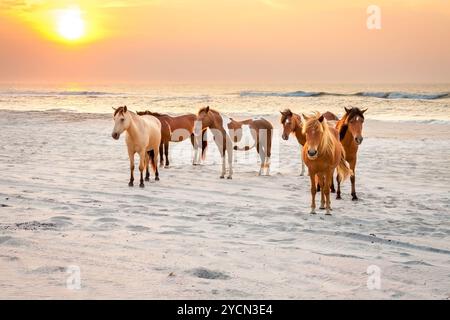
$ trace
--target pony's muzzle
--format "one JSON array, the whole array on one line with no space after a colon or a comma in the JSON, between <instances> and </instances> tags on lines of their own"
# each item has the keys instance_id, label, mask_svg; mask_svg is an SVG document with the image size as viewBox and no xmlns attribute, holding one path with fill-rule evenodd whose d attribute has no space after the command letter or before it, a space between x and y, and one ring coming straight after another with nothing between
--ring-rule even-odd
<instances>
[{"instance_id":1,"label":"pony's muzzle","mask_svg":"<svg viewBox=\"0 0 450 320\"><path fill-rule=\"evenodd\" d=\"M355 137L355 142L359 145L362 143L363 139L363 137L361 136L357 137Z\"/></svg>"},{"instance_id":2,"label":"pony's muzzle","mask_svg":"<svg viewBox=\"0 0 450 320\"><path fill-rule=\"evenodd\" d=\"M282 139L284 140L288 140L288 135L284 134L282 134Z\"/></svg>"},{"instance_id":3,"label":"pony's muzzle","mask_svg":"<svg viewBox=\"0 0 450 320\"><path fill-rule=\"evenodd\" d=\"M318 153L318 151L314 149L308 149L307 153L309 158L312 158L310 159L317 157Z\"/></svg>"},{"instance_id":4,"label":"pony's muzzle","mask_svg":"<svg viewBox=\"0 0 450 320\"><path fill-rule=\"evenodd\" d=\"M116 140L118 140L120 136L118 133L114 132L112 134L112 138Z\"/></svg>"}]
</instances>

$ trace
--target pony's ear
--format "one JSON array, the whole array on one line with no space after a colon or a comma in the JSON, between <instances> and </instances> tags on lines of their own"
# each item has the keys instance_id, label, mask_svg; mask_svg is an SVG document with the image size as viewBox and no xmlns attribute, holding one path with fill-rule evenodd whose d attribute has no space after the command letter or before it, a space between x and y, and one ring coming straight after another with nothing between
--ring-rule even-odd
<instances>
[{"instance_id":1,"label":"pony's ear","mask_svg":"<svg viewBox=\"0 0 450 320\"><path fill-rule=\"evenodd\" d=\"M318 119L318 121L322 123L324 119L324 115L321 115Z\"/></svg>"},{"instance_id":2,"label":"pony's ear","mask_svg":"<svg viewBox=\"0 0 450 320\"><path fill-rule=\"evenodd\" d=\"M127 106L124 106L123 108L123 112L126 113L127 111Z\"/></svg>"},{"instance_id":3,"label":"pony's ear","mask_svg":"<svg viewBox=\"0 0 450 320\"><path fill-rule=\"evenodd\" d=\"M115 111L118 109L113 107L111 108Z\"/></svg>"},{"instance_id":4,"label":"pony's ear","mask_svg":"<svg viewBox=\"0 0 450 320\"><path fill-rule=\"evenodd\" d=\"M286 115L285 112L280 110L281 111L279 111L281 115L285 116Z\"/></svg>"},{"instance_id":5,"label":"pony's ear","mask_svg":"<svg viewBox=\"0 0 450 320\"><path fill-rule=\"evenodd\" d=\"M205 110L206 113L208 113L210 109L210 108L208 105Z\"/></svg>"},{"instance_id":6,"label":"pony's ear","mask_svg":"<svg viewBox=\"0 0 450 320\"><path fill-rule=\"evenodd\" d=\"M349 114L351 110L352 109L349 109L345 107L344 108L347 114Z\"/></svg>"},{"instance_id":7,"label":"pony's ear","mask_svg":"<svg viewBox=\"0 0 450 320\"><path fill-rule=\"evenodd\" d=\"M367 108L363 110L360 112L363 114L369 109Z\"/></svg>"},{"instance_id":8,"label":"pony's ear","mask_svg":"<svg viewBox=\"0 0 450 320\"><path fill-rule=\"evenodd\" d=\"M307 116L303 113L302 114L303 117L306 121L309 120L309 117Z\"/></svg>"}]
</instances>

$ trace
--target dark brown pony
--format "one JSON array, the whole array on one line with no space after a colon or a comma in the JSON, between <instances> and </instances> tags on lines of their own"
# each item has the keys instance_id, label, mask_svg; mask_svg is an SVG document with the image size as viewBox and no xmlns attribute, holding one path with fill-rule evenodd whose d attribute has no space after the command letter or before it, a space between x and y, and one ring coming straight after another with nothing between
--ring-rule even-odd
<instances>
[{"instance_id":1,"label":"dark brown pony","mask_svg":"<svg viewBox=\"0 0 450 320\"><path fill-rule=\"evenodd\" d=\"M356 107L352 107L351 109L345 108L345 114L342 119L337 122L336 127L339 133L339 138L344 149L345 150L346 160L349 163L353 173L350 178L352 186L351 189L352 200L354 201L358 200L355 188L355 172L358 148L363 141L362 132L364 120L364 114L368 109L362 110ZM340 184L341 182L339 177L337 177L337 199L341 199L341 195Z\"/></svg>"},{"instance_id":2,"label":"dark brown pony","mask_svg":"<svg viewBox=\"0 0 450 320\"><path fill-rule=\"evenodd\" d=\"M302 130L303 128L303 122L302 117L298 114L294 113L289 109L285 109L284 111L280 111L281 115L281 123L283 127L282 140L288 140L291 133L295 135L299 144L303 147L306 141L306 138ZM337 116L332 113L328 111L322 114L326 120L331 121L335 121L339 120ZM301 176L303 176L305 169L305 165L302 157L302 161ZM334 187L332 183L332 192L334 192Z\"/></svg>"},{"instance_id":3,"label":"dark brown pony","mask_svg":"<svg viewBox=\"0 0 450 320\"><path fill-rule=\"evenodd\" d=\"M226 167L225 160L226 154L228 155L229 173L227 177L228 179L232 179L233 169L232 171L233 149L233 143L229 134L228 126L225 124L229 122L229 120L226 116L222 115L217 111L212 109L211 110L209 106L202 108L198 111L197 119L201 124L201 129L204 130L209 128L213 134L214 140L217 145L222 158L222 171L220 177L223 179L226 173Z\"/></svg>"},{"instance_id":4,"label":"dark brown pony","mask_svg":"<svg viewBox=\"0 0 450 320\"><path fill-rule=\"evenodd\" d=\"M241 150L247 151L256 146L256 150L260 157L261 163L259 175L270 175L270 163L273 127L269 121L263 118L250 119L239 121L229 118L230 121L227 124L230 136L234 144L233 150ZM240 145L243 139L244 143L248 143L251 145Z\"/></svg>"},{"instance_id":5,"label":"dark brown pony","mask_svg":"<svg viewBox=\"0 0 450 320\"><path fill-rule=\"evenodd\" d=\"M315 115L310 117L303 115L306 121L303 127L303 133L306 139L302 154L305 164L307 165L311 182L311 214L315 214L315 196L317 191L316 184L319 183L321 190L321 209L326 209L326 214L331 215L330 189L334 171L337 170L338 175L342 181L352 173L345 159L345 152L341 144L338 139L338 135L337 130L329 126L324 116L317 112Z\"/></svg>"},{"instance_id":6,"label":"dark brown pony","mask_svg":"<svg viewBox=\"0 0 450 320\"><path fill-rule=\"evenodd\" d=\"M175 116L153 112L146 110L147 111L137 112L138 115L151 115L159 119L161 123L161 143L159 149L161 166L164 165L164 155L165 157L165 168L169 167L169 142L180 142L185 140L190 137L193 148L197 151L196 141L194 134L194 128L196 119L196 115L190 113L185 115ZM202 143L202 158L204 158L205 152L207 145L207 140L205 136L203 136ZM202 135L206 135L206 130L204 130Z\"/></svg>"}]
</instances>

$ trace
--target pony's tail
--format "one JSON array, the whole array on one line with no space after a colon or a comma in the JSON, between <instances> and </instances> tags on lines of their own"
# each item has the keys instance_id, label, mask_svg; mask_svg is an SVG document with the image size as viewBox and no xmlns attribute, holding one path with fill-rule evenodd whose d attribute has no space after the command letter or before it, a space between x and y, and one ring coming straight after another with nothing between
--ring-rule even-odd
<instances>
[{"instance_id":1,"label":"pony's tail","mask_svg":"<svg viewBox=\"0 0 450 320\"><path fill-rule=\"evenodd\" d=\"M156 172L157 168L157 165L155 159L155 151L153 150L151 150L147 153L149 153L150 164L152 168L153 172Z\"/></svg>"},{"instance_id":2,"label":"pony's tail","mask_svg":"<svg viewBox=\"0 0 450 320\"><path fill-rule=\"evenodd\" d=\"M353 172L350 168L349 164L348 163L345 159L345 153L342 149L341 158L337 168L337 174L341 182L342 182L347 179L347 178L353 174Z\"/></svg>"},{"instance_id":3,"label":"pony's tail","mask_svg":"<svg viewBox=\"0 0 450 320\"><path fill-rule=\"evenodd\" d=\"M205 130L202 134L202 151L201 156L202 160L205 160L206 154L206 150L208 145L207 136L207 131Z\"/></svg>"}]
</instances>

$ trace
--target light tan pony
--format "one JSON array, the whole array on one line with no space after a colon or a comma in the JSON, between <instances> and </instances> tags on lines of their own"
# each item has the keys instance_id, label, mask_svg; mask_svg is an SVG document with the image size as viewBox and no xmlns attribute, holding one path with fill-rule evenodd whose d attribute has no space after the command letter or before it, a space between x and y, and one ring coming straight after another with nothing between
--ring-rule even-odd
<instances>
[{"instance_id":1,"label":"light tan pony","mask_svg":"<svg viewBox=\"0 0 450 320\"><path fill-rule=\"evenodd\" d=\"M315 214L315 198L317 190L316 184L318 183L321 188L321 204L320 209L326 209L326 214L331 215L330 187L332 182L334 169L337 169L337 173L341 181L345 180L352 172L345 160L345 152L341 144L338 139L338 134L337 130L329 126L324 116L318 113L312 116L302 115L306 121L303 127L303 133L305 136L305 144L303 150L303 159L308 169L311 182L311 214Z\"/></svg>"},{"instance_id":2,"label":"light tan pony","mask_svg":"<svg viewBox=\"0 0 450 320\"><path fill-rule=\"evenodd\" d=\"M140 188L144 187L143 171L146 170L146 174L145 181L149 181L150 176L148 167L150 163L155 174L155 180L159 181L158 162L158 151L161 139L161 123L156 117L149 115L140 116L128 110L126 106L114 109L114 119L115 125L111 136L117 141L121 134L126 130L126 141L130 164L130 176L129 187L133 186L134 178L134 156L137 152L140 157L139 167L140 175Z\"/></svg>"}]
</instances>

